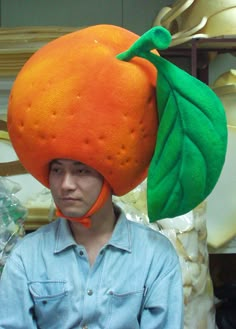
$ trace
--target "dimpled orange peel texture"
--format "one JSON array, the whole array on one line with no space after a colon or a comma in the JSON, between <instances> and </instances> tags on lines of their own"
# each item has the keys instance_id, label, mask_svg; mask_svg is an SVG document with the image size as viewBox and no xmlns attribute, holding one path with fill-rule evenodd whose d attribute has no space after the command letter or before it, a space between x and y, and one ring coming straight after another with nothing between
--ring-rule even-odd
<instances>
[{"instance_id":1,"label":"dimpled orange peel texture","mask_svg":"<svg viewBox=\"0 0 236 329\"><path fill-rule=\"evenodd\" d=\"M28 61L17 76L10 94L8 113L8 129L12 143L21 162L30 173L44 185L48 187L48 165L51 160L57 158L66 158L79 160L93 167L103 175L112 187L115 194L120 195L127 193L142 181L146 176L148 167L154 151L158 125L155 92L157 72L154 66L146 60L141 58L134 58L128 62L117 60L116 55L127 49L137 40L139 36L123 28L110 25L97 25L74 32L61 37L51 42L36 52Z\"/></svg>"}]
</instances>

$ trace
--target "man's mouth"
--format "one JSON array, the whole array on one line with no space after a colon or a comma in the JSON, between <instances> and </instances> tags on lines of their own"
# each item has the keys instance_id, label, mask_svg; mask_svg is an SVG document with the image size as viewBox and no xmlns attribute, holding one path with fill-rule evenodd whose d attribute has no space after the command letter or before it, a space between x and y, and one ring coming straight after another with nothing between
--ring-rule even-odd
<instances>
[{"instance_id":1,"label":"man's mouth","mask_svg":"<svg viewBox=\"0 0 236 329\"><path fill-rule=\"evenodd\" d=\"M83 201L79 198L69 197L63 197L59 199L63 202L78 202Z\"/></svg>"}]
</instances>

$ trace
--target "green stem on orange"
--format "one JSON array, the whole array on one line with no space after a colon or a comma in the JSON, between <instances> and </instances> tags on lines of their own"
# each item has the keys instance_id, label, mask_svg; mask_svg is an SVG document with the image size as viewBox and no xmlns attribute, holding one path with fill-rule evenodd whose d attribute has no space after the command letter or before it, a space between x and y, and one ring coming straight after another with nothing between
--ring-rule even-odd
<instances>
[{"instance_id":1,"label":"green stem on orange","mask_svg":"<svg viewBox=\"0 0 236 329\"><path fill-rule=\"evenodd\" d=\"M127 50L121 53L116 56L117 59L125 61L129 61L131 59L136 56L140 56L142 53L146 53L149 52L154 49L161 50L167 49L169 46L171 42L171 35L168 30L160 26L156 26L158 27L154 27L145 33Z\"/></svg>"}]
</instances>

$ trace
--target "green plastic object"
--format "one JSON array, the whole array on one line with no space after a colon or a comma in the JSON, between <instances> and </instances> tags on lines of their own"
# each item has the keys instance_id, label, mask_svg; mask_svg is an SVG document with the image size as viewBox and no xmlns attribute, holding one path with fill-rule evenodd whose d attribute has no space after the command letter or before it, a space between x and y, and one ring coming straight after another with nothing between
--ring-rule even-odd
<instances>
[{"instance_id":1,"label":"green plastic object","mask_svg":"<svg viewBox=\"0 0 236 329\"><path fill-rule=\"evenodd\" d=\"M152 52L153 49L162 50L168 48L171 41L171 34L164 28L159 26L151 29L142 36L126 51L116 56L119 60L127 61L136 56L144 58L151 62L158 69L157 88L157 104L159 120L159 124L155 150L149 168L147 180L147 198L148 214L150 222L165 218L171 218L185 214L197 206L210 194L217 182L224 164L227 146L227 126L225 112L221 102L214 92L205 84L170 62Z\"/></svg>"}]
</instances>

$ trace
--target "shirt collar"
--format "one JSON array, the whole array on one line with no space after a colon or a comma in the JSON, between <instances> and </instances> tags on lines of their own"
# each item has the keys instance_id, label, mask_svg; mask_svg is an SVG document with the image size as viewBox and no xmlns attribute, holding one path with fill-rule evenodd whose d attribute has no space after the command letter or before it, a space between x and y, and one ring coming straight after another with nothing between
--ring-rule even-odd
<instances>
[{"instance_id":1,"label":"shirt collar","mask_svg":"<svg viewBox=\"0 0 236 329\"><path fill-rule=\"evenodd\" d=\"M132 248L131 247L131 230L130 223L127 219L124 213L121 209L116 206L115 205L115 210L118 214L118 219L112 235L110 240L108 244L120 249L122 249L128 252L131 252Z\"/></svg>"},{"instance_id":2,"label":"shirt collar","mask_svg":"<svg viewBox=\"0 0 236 329\"><path fill-rule=\"evenodd\" d=\"M58 253L68 248L68 247L75 246L77 245L74 239L72 234L67 220L62 218L59 218L58 221L58 227L57 227L55 243L54 253Z\"/></svg>"},{"instance_id":3,"label":"shirt collar","mask_svg":"<svg viewBox=\"0 0 236 329\"><path fill-rule=\"evenodd\" d=\"M109 239L108 245L124 250L131 253L131 229L129 223L123 211L115 205L115 210L118 214L118 219L110 240ZM68 221L60 217L58 220L58 227L57 225L55 244L54 253L59 253L64 250L72 246L77 246L76 242L74 239L69 226Z\"/></svg>"}]
</instances>

